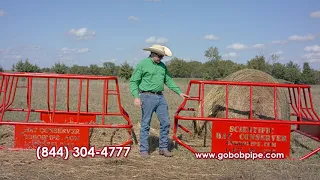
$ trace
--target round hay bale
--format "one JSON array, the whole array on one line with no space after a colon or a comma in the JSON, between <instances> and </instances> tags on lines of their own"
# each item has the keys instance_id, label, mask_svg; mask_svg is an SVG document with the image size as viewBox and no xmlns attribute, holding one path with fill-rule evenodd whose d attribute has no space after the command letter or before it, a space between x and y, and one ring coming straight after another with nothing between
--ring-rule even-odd
<instances>
[{"instance_id":1,"label":"round hay bale","mask_svg":"<svg viewBox=\"0 0 320 180\"><path fill-rule=\"evenodd\" d=\"M253 118L258 119L272 120L275 119L274 110L274 88L270 87L252 86L252 112ZM243 86L229 85L228 92L229 96L228 101L228 118L233 118L250 119L250 86ZM226 85L209 85L213 88L205 95L204 104L204 117L213 117L226 118ZM259 82L280 83L270 75L262 71L251 69L244 69L233 73L221 80L223 81L244 82ZM290 108L285 88L277 88L277 115L278 119L290 119ZM205 122L201 121L195 121L194 126L195 134L202 136ZM200 104L195 114L197 117L201 117ZM212 123L207 123L209 127Z\"/></svg>"}]
</instances>

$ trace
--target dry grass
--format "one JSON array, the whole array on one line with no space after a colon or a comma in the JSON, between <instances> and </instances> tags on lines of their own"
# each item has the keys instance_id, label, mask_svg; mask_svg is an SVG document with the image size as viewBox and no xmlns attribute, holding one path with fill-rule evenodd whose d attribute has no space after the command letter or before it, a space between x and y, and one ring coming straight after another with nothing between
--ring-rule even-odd
<instances>
[{"instance_id":1,"label":"dry grass","mask_svg":"<svg viewBox=\"0 0 320 180\"><path fill-rule=\"evenodd\" d=\"M36 160L35 151L21 151L15 152L2 150L0 153L0 179L101 179L111 178L120 179L194 179L198 178L205 179L317 179L320 175L318 170L320 159L317 155L304 162L283 160L284 161L255 161L225 160L221 161L215 160L196 160L191 152L180 146L177 146L171 139L170 148L175 156L171 158L165 158L157 154L159 122L155 114L151 122L152 136L150 139L152 155L151 159L145 160L141 159L138 155L138 145L134 144L132 150L127 158L94 158L62 160L58 158L54 159L51 158L40 161ZM139 123L141 116L141 110L133 105L133 98L130 93L128 83L121 81L120 84L122 106L128 113L134 125L134 129L137 135L139 135ZM47 108L46 103L46 91L44 88L47 82L35 81L33 85L34 89L32 106L36 108ZM96 111L101 111L102 105L101 92L101 84L97 83L90 83L94 88L90 89L89 105L89 110ZM92 132L91 145L110 145L110 137L113 132L111 129L96 129ZM309 139L299 136L301 138L292 143L293 156L299 157L303 153L309 152L308 149L316 147L319 144L312 143ZM170 117L173 125L173 116L183 99L166 88L164 93L168 101ZM13 133L12 129L4 126L0 130L0 144L8 147L13 146ZM61 82L58 83L59 90L58 92L57 107L61 109L66 108L66 102L64 97L66 94L66 90ZM26 107L25 89L19 89L14 103L12 107ZM320 100L320 86L313 86L312 90L316 111L320 114L319 104ZM76 94L79 90L77 82L73 82L73 87L70 92L73 98L70 101L70 106L73 110L77 109L76 103L77 99ZM17 113L8 112L4 118L17 121L25 117L25 113ZM115 136L114 142L120 142L127 139L127 133L118 131ZM188 79L177 79L176 82L181 87L182 91L186 91ZM105 122L112 123L125 123L123 118L108 117ZM116 110L116 99L110 99L110 110ZM38 113L32 113L31 117L33 121L38 121L39 117ZM201 142L192 142L191 139L188 143L193 144L201 149ZM85 102L85 98L82 98L82 110L86 110ZM192 129L192 126L187 122L182 122L187 128ZM185 133L179 132L182 138L187 140ZM197 89L195 86L190 93L195 94ZM189 103L188 106L196 108L196 104ZM97 117L97 122L101 122L101 117ZM182 115L187 114L192 115L191 113L182 113Z\"/></svg>"}]
</instances>

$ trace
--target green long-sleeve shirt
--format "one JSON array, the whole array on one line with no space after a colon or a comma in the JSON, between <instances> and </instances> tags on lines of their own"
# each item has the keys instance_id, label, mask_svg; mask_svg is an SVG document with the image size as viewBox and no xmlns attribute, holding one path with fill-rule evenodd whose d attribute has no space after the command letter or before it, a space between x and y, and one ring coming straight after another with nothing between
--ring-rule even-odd
<instances>
[{"instance_id":1,"label":"green long-sleeve shirt","mask_svg":"<svg viewBox=\"0 0 320 180\"><path fill-rule=\"evenodd\" d=\"M180 95L181 91L169 74L166 66L162 61L158 64L154 62L151 58L147 58L142 60L137 64L137 65L130 79L129 88L130 86L130 91L133 97L138 98L139 96L139 90L142 91L148 91L159 92L164 90L164 85L165 85L170 89L176 93Z\"/></svg>"}]
</instances>

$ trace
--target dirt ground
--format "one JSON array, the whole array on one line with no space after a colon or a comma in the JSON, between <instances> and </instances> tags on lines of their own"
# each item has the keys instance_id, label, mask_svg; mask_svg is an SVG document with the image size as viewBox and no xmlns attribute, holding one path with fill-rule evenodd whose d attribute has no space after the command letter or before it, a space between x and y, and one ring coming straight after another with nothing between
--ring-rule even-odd
<instances>
[{"instance_id":1,"label":"dirt ground","mask_svg":"<svg viewBox=\"0 0 320 180\"><path fill-rule=\"evenodd\" d=\"M261 180L280 179L293 179L316 180L320 178L320 160L297 161L283 160L254 160L256 161L248 160L247 161L241 160L199 160L186 155L187 151L174 151L174 156L170 158L159 156L155 150L149 159L143 159L138 156L137 148L133 148L127 158L104 158L100 157L90 158L72 158L65 160L58 158L50 158L41 160L37 160L35 151L16 152L0 151L0 179L20 179L44 179L105 179L109 178L120 179L209 179L219 179L223 180L232 179L245 179L250 180L257 179Z\"/></svg>"},{"instance_id":2,"label":"dirt ground","mask_svg":"<svg viewBox=\"0 0 320 180\"><path fill-rule=\"evenodd\" d=\"M58 157L37 160L35 150L21 151L16 151L0 150L0 180L5 179L76 179L105 179L109 178L120 179L217 179L225 180L232 179L263 179L269 180L272 179L291 179L318 180L320 176L320 155L315 155L304 161L294 160L228 160L196 159L191 152L182 147L171 144L173 157L168 158L158 155L157 146L157 140L159 123L155 115L151 125L154 137L152 145L151 159L142 159L138 154L138 145L134 144L127 158L118 158L114 157L108 158L99 157L75 158L70 157L67 161ZM319 143L310 143L311 141L306 138L293 134L291 142L291 150L293 157L297 158L307 153L312 149L319 147ZM121 85L123 107L129 114L134 125L138 123L141 115L139 111L132 106L133 99L128 92L128 85L125 83ZM0 145L9 146L13 146L13 130L7 129L2 127L0 130ZM169 104L171 119L182 100L170 91L165 92ZM34 101L35 105L46 105L46 100L45 96L41 97L42 87L35 84L35 93L40 100ZM313 93L316 110L320 114L318 109L320 100L320 86L314 86ZM25 104L25 96L17 96L13 106L20 107ZM101 142L101 137L111 135L96 131L96 142ZM6 120L12 118L22 119L17 113L6 116ZM183 91L186 87L186 81L178 82ZM116 134L118 140L123 138L122 134ZM95 106L100 109L99 104L90 104L90 107ZM135 131L139 136L139 128L135 126ZM170 136L172 139L172 128ZM76 107L76 103L72 104ZM34 117L38 118L38 114ZM92 97L98 99L99 97Z\"/></svg>"},{"instance_id":3,"label":"dirt ground","mask_svg":"<svg viewBox=\"0 0 320 180\"><path fill-rule=\"evenodd\" d=\"M192 153L186 149L178 145L170 137L170 149L174 155L170 158L158 155L158 137L157 130L151 129L150 145L151 155L150 159L144 159L139 156L138 149L139 144L133 144L132 148L127 157L98 157L75 158L70 155L68 161L60 157L53 158L51 157L40 160L36 158L36 150L16 151L0 150L0 179L71 179L104 179L108 178L121 179L194 179L198 178L203 179L219 179L223 180L232 179L238 179L257 180L264 179L268 180L273 179L293 179L318 180L320 176L320 155L315 155L304 161L296 160L245 160L225 159L221 160L205 159L196 159ZM293 134L291 142L291 158L299 158L304 154L308 153L312 149L319 147L319 143L312 143L306 138L297 134ZM189 144L197 144L192 146L201 152L207 152L207 148L201 147L202 141L190 141L185 137L183 140ZM115 137L116 143L124 140L124 133L117 133ZM100 136L99 145L103 140L99 134L104 132L102 130L94 132L96 136ZM137 136L139 137L138 127L135 127ZM111 134L107 133L105 137L109 138Z\"/></svg>"}]
</instances>

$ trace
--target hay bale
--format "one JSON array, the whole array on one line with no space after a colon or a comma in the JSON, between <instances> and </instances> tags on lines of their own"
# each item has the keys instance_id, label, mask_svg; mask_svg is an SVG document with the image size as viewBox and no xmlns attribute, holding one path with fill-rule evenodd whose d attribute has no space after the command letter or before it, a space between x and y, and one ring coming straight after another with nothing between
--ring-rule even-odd
<instances>
[{"instance_id":1,"label":"hay bale","mask_svg":"<svg viewBox=\"0 0 320 180\"><path fill-rule=\"evenodd\" d=\"M261 87L257 86L252 88L253 95L252 98L252 112L253 118L258 119L266 119L271 120L275 118L274 113L274 87ZM229 85L229 89L228 118L236 118L249 119L250 113L250 86L234 86ZM226 86L222 85L213 85L210 87L213 87L205 97L204 104L204 117L215 117L226 118ZM250 69L244 69L233 73L221 80L223 81L246 82L261 82L280 83L270 75L264 72L258 70ZM277 115L278 119L290 119L290 108L287 95L286 93L286 89L282 88L277 88ZM201 137L204 127L204 121L195 121L194 124L195 134L200 135ZM200 104L195 114L197 117L201 117L200 108ZM212 123L208 123L209 126Z\"/></svg>"}]
</instances>

